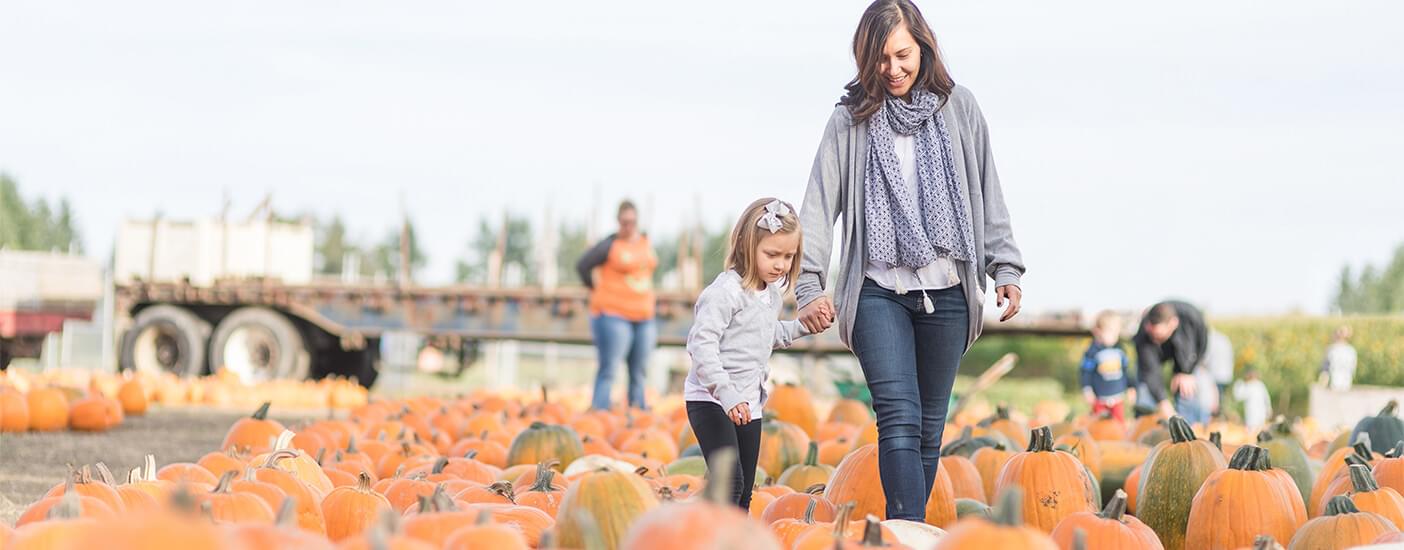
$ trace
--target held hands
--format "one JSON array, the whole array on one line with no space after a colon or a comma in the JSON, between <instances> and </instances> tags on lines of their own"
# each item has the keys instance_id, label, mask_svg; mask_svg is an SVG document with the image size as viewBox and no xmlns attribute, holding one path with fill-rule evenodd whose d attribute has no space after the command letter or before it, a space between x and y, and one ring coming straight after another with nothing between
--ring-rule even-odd
<instances>
[{"instance_id":1,"label":"held hands","mask_svg":"<svg viewBox=\"0 0 1404 550\"><path fill-rule=\"evenodd\" d=\"M996 288L997 307L1004 307L1007 300L1008 305L1000 319L1002 323L1014 317L1019 313L1022 294L1021 289L1015 285L1003 285Z\"/></svg>"},{"instance_id":2,"label":"held hands","mask_svg":"<svg viewBox=\"0 0 1404 550\"><path fill-rule=\"evenodd\" d=\"M751 421L751 413L749 409L749 404L744 402L737 405L728 411L728 415L733 422L739 426L743 425Z\"/></svg>"},{"instance_id":3,"label":"held hands","mask_svg":"<svg viewBox=\"0 0 1404 550\"><path fill-rule=\"evenodd\" d=\"M798 312L798 318L801 323L810 334L819 334L831 326L835 319L836 313L831 299L827 296L821 296L808 304Z\"/></svg>"}]
</instances>

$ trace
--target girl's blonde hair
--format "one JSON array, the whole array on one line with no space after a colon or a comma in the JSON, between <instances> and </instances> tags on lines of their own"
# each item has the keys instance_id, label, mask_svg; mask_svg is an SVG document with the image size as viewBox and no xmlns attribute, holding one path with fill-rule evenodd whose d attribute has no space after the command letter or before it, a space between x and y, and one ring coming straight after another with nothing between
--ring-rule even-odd
<instances>
[{"instance_id":1,"label":"girl's blonde hair","mask_svg":"<svg viewBox=\"0 0 1404 550\"><path fill-rule=\"evenodd\" d=\"M760 219L768 214L767 205L778 201L786 211L785 215L778 217L782 225L775 233L798 233L800 240L797 247L797 255L786 275L786 289L792 289L800 271L800 253L803 249L802 234L797 213L792 205L774 198L766 197L753 202L744 210L731 234L725 268L737 271L742 278L743 287L749 289L760 289L766 285L757 273L755 255L760 242L764 237L772 234L769 229L760 226Z\"/></svg>"}]
</instances>

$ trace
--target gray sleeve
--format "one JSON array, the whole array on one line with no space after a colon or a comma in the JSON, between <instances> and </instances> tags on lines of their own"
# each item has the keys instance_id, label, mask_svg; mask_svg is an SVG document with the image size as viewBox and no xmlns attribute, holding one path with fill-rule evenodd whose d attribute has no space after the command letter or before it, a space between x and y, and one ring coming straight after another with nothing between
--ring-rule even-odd
<instances>
[{"instance_id":1,"label":"gray sleeve","mask_svg":"<svg viewBox=\"0 0 1404 550\"><path fill-rule=\"evenodd\" d=\"M613 234L598 243L585 252L576 264L577 273L582 284L588 288L593 289L593 270L607 261L614 239Z\"/></svg>"},{"instance_id":2,"label":"gray sleeve","mask_svg":"<svg viewBox=\"0 0 1404 550\"><path fill-rule=\"evenodd\" d=\"M842 185L840 174L842 169L839 148L840 135L846 132L847 112L845 107L838 107L830 118L815 157L804 198L800 208L800 217L804 242L801 260L801 270L796 282L795 291L797 305L802 308L821 296L824 292L830 263L834 226L842 211L841 191Z\"/></svg>"},{"instance_id":3,"label":"gray sleeve","mask_svg":"<svg viewBox=\"0 0 1404 550\"><path fill-rule=\"evenodd\" d=\"M773 349L784 349L788 348L793 344L795 340L808 334L802 323L797 320L777 320L774 334Z\"/></svg>"},{"instance_id":4,"label":"gray sleeve","mask_svg":"<svg viewBox=\"0 0 1404 550\"><path fill-rule=\"evenodd\" d=\"M736 390L720 358L720 341L733 316L734 310L729 296L718 287L710 286L699 295L696 303L693 325L688 334L686 348L691 358L692 368L699 382L715 397L720 401L724 410L729 411L744 400L740 392Z\"/></svg>"},{"instance_id":5,"label":"gray sleeve","mask_svg":"<svg viewBox=\"0 0 1404 550\"><path fill-rule=\"evenodd\" d=\"M1010 218L992 153L986 121L973 95L966 91L965 98L969 106L969 126L974 132L973 137L978 149L979 172L984 205L984 242L985 256L983 260L985 273L994 279L996 288L1006 285L1019 286L1021 277L1026 270L1021 253L1014 239Z\"/></svg>"}]
</instances>

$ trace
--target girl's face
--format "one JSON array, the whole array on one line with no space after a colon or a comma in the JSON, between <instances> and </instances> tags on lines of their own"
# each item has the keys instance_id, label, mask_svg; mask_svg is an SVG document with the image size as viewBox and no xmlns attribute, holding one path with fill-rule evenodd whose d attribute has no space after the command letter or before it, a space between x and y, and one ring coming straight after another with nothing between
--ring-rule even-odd
<instances>
[{"instance_id":1,"label":"girl's face","mask_svg":"<svg viewBox=\"0 0 1404 550\"><path fill-rule=\"evenodd\" d=\"M789 272L798 252L800 236L797 232L767 234L762 237L755 252L755 268L760 278L768 284L776 283Z\"/></svg>"},{"instance_id":2,"label":"girl's face","mask_svg":"<svg viewBox=\"0 0 1404 550\"><path fill-rule=\"evenodd\" d=\"M897 97L906 97L910 91L919 74L921 53L919 46L912 36L905 23L893 29L885 44L879 64L879 73L889 93Z\"/></svg>"}]
</instances>

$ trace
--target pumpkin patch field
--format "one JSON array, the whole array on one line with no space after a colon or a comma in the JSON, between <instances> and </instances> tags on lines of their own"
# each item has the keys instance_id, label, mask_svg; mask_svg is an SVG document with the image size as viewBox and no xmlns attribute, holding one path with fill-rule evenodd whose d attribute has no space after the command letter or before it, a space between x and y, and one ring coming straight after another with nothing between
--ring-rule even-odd
<instances>
[{"instance_id":1,"label":"pumpkin patch field","mask_svg":"<svg viewBox=\"0 0 1404 550\"><path fill-rule=\"evenodd\" d=\"M964 411L947 424L940 462L922 522L888 519L879 470L876 425L866 403L815 399L800 386L776 385L766 411L755 494L748 512L725 503L731 488L706 482L709 474L729 476L727 460L711 473L699 453L680 396L661 396L651 410L588 411L585 391L476 391L454 396L354 394L332 382L274 389L203 380L200 399L191 399L189 382L180 401L141 391L151 408L138 412L126 406L122 385L139 378L92 379L81 385L58 373L0 379L0 549L183 548L591 549L1074 548L1180 549L1400 547L1404 540L1404 425L1391 406L1346 430L1324 430L1309 419L1283 419L1256 433L1234 424L1191 425L1178 417L1145 416L1124 422L1041 407ZM228 393L220 408L202 401L211 391Z\"/></svg>"}]
</instances>

